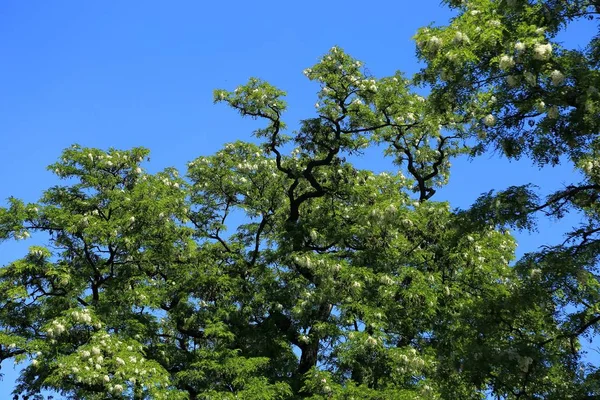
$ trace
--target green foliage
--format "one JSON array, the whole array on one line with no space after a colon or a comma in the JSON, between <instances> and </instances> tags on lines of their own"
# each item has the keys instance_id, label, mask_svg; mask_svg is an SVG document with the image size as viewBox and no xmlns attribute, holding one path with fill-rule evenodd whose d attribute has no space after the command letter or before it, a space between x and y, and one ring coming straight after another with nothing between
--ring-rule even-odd
<instances>
[{"instance_id":1,"label":"green foliage","mask_svg":"<svg viewBox=\"0 0 600 400\"><path fill-rule=\"evenodd\" d=\"M600 322L598 270L598 142L597 41L584 51L563 49L551 39L573 19L592 15L593 2L513 1L472 0L447 2L459 12L448 27L427 27L417 33L418 55L427 65L413 80L399 73L379 79L369 75L361 64L336 46L304 74L320 85L315 117L300 122L298 131L286 132L284 92L254 77L233 91L215 90L215 101L227 104L244 116L265 120L265 126L254 132L259 144L238 141L211 155L192 160L184 176L172 168L150 175L141 166L149 151L142 149L103 151L73 145L50 169L66 182L48 189L35 205L12 199L0 211L0 239L25 239L33 234L47 236L47 246L32 246L27 254L0 269L0 360L28 361L15 393L37 397L47 388L71 398L100 399L484 399L489 393L499 398L562 399L598 396L598 370L583 361L580 340L595 334ZM476 155L492 146L509 157L530 156L541 165L571 161L582 173L584 180L540 200L531 184L481 196L469 210L452 210L449 204L433 200L436 190L448 181L452 157L468 153ZM507 228L533 229L537 212L559 218L570 210L581 211L586 219L563 243L515 260L515 242ZM381 146L399 170L377 174L357 168L348 160L370 146ZM431 92L427 99L417 94L418 85L427 85Z\"/></svg>"}]
</instances>

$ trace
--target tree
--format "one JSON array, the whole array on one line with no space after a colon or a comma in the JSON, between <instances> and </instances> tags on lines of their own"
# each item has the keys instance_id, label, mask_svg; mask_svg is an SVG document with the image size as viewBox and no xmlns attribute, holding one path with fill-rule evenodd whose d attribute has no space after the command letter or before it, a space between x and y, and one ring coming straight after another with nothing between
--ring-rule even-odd
<instances>
[{"instance_id":1,"label":"tree","mask_svg":"<svg viewBox=\"0 0 600 400\"><path fill-rule=\"evenodd\" d=\"M379 80L367 73L362 64L335 46L304 75L320 85L315 117L302 121L298 132L286 133L284 92L256 78L232 91L215 90L215 101L227 104L245 116L262 120L266 125L254 132L259 143L232 142L213 155L191 161L183 178L174 168L150 175L141 168L147 149L105 151L73 145L51 168L66 184L48 189L37 204L28 204L13 198L0 212L0 239L23 239L32 234L47 234L48 246L33 246L27 255L0 269L0 359L30 360L15 391L23 396L40 397L41 389L52 389L72 398L193 399L417 399L481 399L490 394L499 398L593 398L599 395L597 368L583 364L580 337L598 326L598 280L595 273L597 166L594 161L598 92L581 88L598 80L595 41L587 52L561 51L548 40L575 17L594 15L593 2L476 1L450 3L459 13L447 28L425 28L415 36L426 67L412 80L399 73ZM530 155L539 163L556 163L565 155L585 172L585 181L540 201L529 186L483 195L469 210L456 210L434 198L437 188L447 183L452 157L469 153L476 155L493 145L510 157ZM560 216L570 206L587 212L588 224L575 230L567 243L525 257L513 266L515 244L508 228L531 229L537 212ZM352 157L377 144L401 171L378 174L352 166ZM427 99L415 93L420 84L431 89Z\"/></svg>"}]
</instances>

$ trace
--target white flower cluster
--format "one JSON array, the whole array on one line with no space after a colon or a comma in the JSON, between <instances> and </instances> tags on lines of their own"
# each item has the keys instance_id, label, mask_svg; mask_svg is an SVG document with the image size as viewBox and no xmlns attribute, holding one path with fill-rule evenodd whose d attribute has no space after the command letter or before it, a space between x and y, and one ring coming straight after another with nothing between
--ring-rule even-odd
<instances>
[{"instance_id":1,"label":"white flower cluster","mask_svg":"<svg viewBox=\"0 0 600 400\"><path fill-rule=\"evenodd\" d=\"M52 337L60 335L66 331L66 327L65 327L64 323L58 320L53 320L52 323L51 327L48 328L46 332L49 337Z\"/></svg>"},{"instance_id":2,"label":"white flower cluster","mask_svg":"<svg viewBox=\"0 0 600 400\"><path fill-rule=\"evenodd\" d=\"M581 167L586 174L590 175L596 171L598 171L600 164L597 160L593 159L587 159L586 161L581 164Z\"/></svg>"},{"instance_id":3,"label":"white flower cluster","mask_svg":"<svg viewBox=\"0 0 600 400\"><path fill-rule=\"evenodd\" d=\"M534 47L534 59L540 60L544 60L544 61L549 59L552 53L552 45L549 43L545 44L536 44Z\"/></svg>"},{"instance_id":4,"label":"white flower cluster","mask_svg":"<svg viewBox=\"0 0 600 400\"><path fill-rule=\"evenodd\" d=\"M431 36L427 42L427 47L432 51L437 51L442 45L442 41L439 37L435 36Z\"/></svg>"},{"instance_id":5,"label":"white flower cluster","mask_svg":"<svg viewBox=\"0 0 600 400\"><path fill-rule=\"evenodd\" d=\"M553 70L550 75L550 77L554 86L558 86L562 84L564 82L565 78L565 77L561 71L557 70Z\"/></svg>"},{"instance_id":6,"label":"white flower cluster","mask_svg":"<svg viewBox=\"0 0 600 400\"><path fill-rule=\"evenodd\" d=\"M454 38L453 37L453 42L456 44L469 44L470 42L470 40L468 36L462 32L458 31L457 33L456 31Z\"/></svg>"},{"instance_id":7,"label":"white flower cluster","mask_svg":"<svg viewBox=\"0 0 600 400\"><path fill-rule=\"evenodd\" d=\"M31 247L29 250L29 253L34 256L39 257L45 256L43 250L40 249L35 247Z\"/></svg>"},{"instance_id":8,"label":"white flower cluster","mask_svg":"<svg viewBox=\"0 0 600 400\"><path fill-rule=\"evenodd\" d=\"M78 310L73 311L71 314L74 320L77 322L90 324L92 321L92 319L89 313L88 309L85 308L80 311Z\"/></svg>"},{"instance_id":9,"label":"white flower cluster","mask_svg":"<svg viewBox=\"0 0 600 400\"><path fill-rule=\"evenodd\" d=\"M529 85L534 86L537 84L537 76L533 73L529 71L525 71L527 72L524 72L523 76L525 80Z\"/></svg>"},{"instance_id":10,"label":"white flower cluster","mask_svg":"<svg viewBox=\"0 0 600 400\"><path fill-rule=\"evenodd\" d=\"M486 116L485 116L483 120L483 122L486 126L491 127L493 127L496 123L496 118L494 115L490 114Z\"/></svg>"},{"instance_id":11,"label":"white flower cluster","mask_svg":"<svg viewBox=\"0 0 600 400\"><path fill-rule=\"evenodd\" d=\"M547 114L548 118L553 119L557 119L559 116L559 110L557 106L553 106L548 109Z\"/></svg>"},{"instance_id":12,"label":"white flower cluster","mask_svg":"<svg viewBox=\"0 0 600 400\"><path fill-rule=\"evenodd\" d=\"M512 68L515 64L514 58L511 56L507 55L503 55L500 59L499 64L500 69L503 70L508 70Z\"/></svg>"},{"instance_id":13,"label":"white flower cluster","mask_svg":"<svg viewBox=\"0 0 600 400\"><path fill-rule=\"evenodd\" d=\"M507 83L509 86L510 87L515 87L517 86L519 81L517 76L511 75L507 77Z\"/></svg>"},{"instance_id":14,"label":"white flower cluster","mask_svg":"<svg viewBox=\"0 0 600 400\"><path fill-rule=\"evenodd\" d=\"M17 240L21 240L29 238L30 236L29 232L25 230L22 230L22 231L14 233L14 238Z\"/></svg>"},{"instance_id":15,"label":"white flower cluster","mask_svg":"<svg viewBox=\"0 0 600 400\"><path fill-rule=\"evenodd\" d=\"M530 357L525 357L517 356L519 367L523 372L528 372L530 366L533 362L533 359Z\"/></svg>"}]
</instances>

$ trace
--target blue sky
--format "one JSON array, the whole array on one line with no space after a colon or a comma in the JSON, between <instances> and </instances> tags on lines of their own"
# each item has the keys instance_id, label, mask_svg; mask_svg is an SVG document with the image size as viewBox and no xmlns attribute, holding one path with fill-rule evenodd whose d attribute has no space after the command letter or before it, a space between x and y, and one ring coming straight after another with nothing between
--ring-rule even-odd
<instances>
[{"instance_id":1,"label":"blue sky","mask_svg":"<svg viewBox=\"0 0 600 400\"><path fill-rule=\"evenodd\" d=\"M45 168L59 157L61 150L74 143L99 148L144 146L152 150L149 171L156 171L168 166L184 169L185 163L200 155L211 154L228 141L250 139L255 123L241 118L227 107L212 104L212 90L216 88L232 89L252 76L260 77L287 91L290 108L287 118L292 127L297 120L312 116L316 89L302 74L303 69L310 66L334 44L366 63L371 73L381 77L400 70L410 75L418 69L411 38L419 27L433 22L444 23L450 15L438 0L402 1L323 1L283 2L279 1L163 2L156 1L98 2L3 0L0 9L0 134L4 144L0 149L0 158L5 166L0 171L0 200L12 196L34 202L44 189L58 182ZM466 207L482 192L532 181L542 187L545 194L574 179L570 167L538 170L527 161L513 162L484 156L474 163L457 159L449 186L439 193L438 199L449 199L452 205ZM521 235L519 254L558 240L563 227L544 222L538 235ZM0 266L19 257L30 243L1 243L0 248ZM16 374L10 361L2 364L5 381L0 381L0 398L12 391ZM563 36L563 40L576 46L579 37L589 38L593 32L593 25L581 24ZM362 166L379 170L388 166L378 155L360 161Z\"/></svg>"}]
</instances>

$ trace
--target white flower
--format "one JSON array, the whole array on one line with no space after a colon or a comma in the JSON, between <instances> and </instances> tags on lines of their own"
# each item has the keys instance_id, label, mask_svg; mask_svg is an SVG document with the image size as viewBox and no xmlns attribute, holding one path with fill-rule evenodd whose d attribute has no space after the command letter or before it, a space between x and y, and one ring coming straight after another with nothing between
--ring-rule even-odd
<instances>
[{"instance_id":1,"label":"white flower","mask_svg":"<svg viewBox=\"0 0 600 400\"><path fill-rule=\"evenodd\" d=\"M142 169L140 167L136 167L135 171L137 174L141 174L142 173Z\"/></svg>"},{"instance_id":2,"label":"white flower","mask_svg":"<svg viewBox=\"0 0 600 400\"><path fill-rule=\"evenodd\" d=\"M360 282L356 281L355 280L352 284L353 287L356 288L360 288L361 286Z\"/></svg>"},{"instance_id":3,"label":"white flower","mask_svg":"<svg viewBox=\"0 0 600 400\"><path fill-rule=\"evenodd\" d=\"M113 164L111 161L107 161L107 165L110 166L114 165Z\"/></svg>"},{"instance_id":4,"label":"white flower","mask_svg":"<svg viewBox=\"0 0 600 400\"><path fill-rule=\"evenodd\" d=\"M90 353L90 352L86 350L82 352L82 357L85 358L89 358L91 354Z\"/></svg>"},{"instance_id":5,"label":"white flower","mask_svg":"<svg viewBox=\"0 0 600 400\"><path fill-rule=\"evenodd\" d=\"M552 82L553 86L557 86L563 83L565 79L565 78L561 71L557 70L553 70L550 75Z\"/></svg>"},{"instance_id":6,"label":"white flower","mask_svg":"<svg viewBox=\"0 0 600 400\"><path fill-rule=\"evenodd\" d=\"M135 222L135 217L133 216L132 215L129 219L129 220L131 223Z\"/></svg>"},{"instance_id":7,"label":"white flower","mask_svg":"<svg viewBox=\"0 0 600 400\"><path fill-rule=\"evenodd\" d=\"M534 48L534 59L541 60L548 60L550 57L552 53L552 46L549 42L548 44L536 44Z\"/></svg>"},{"instance_id":8,"label":"white flower","mask_svg":"<svg viewBox=\"0 0 600 400\"><path fill-rule=\"evenodd\" d=\"M507 55L503 55L500 59L499 63L500 69L505 70L512 68L515 64L513 57Z\"/></svg>"},{"instance_id":9,"label":"white flower","mask_svg":"<svg viewBox=\"0 0 600 400\"><path fill-rule=\"evenodd\" d=\"M79 368L75 367L72 367L72 372L76 374L77 373L79 372Z\"/></svg>"},{"instance_id":10,"label":"white flower","mask_svg":"<svg viewBox=\"0 0 600 400\"><path fill-rule=\"evenodd\" d=\"M125 365L125 361L119 357L115 357L117 358L115 360L117 364L121 365Z\"/></svg>"},{"instance_id":11,"label":"white flower","mask_svg":"<svg viewBox=\"0 0 600 400\"><path fill-rule=\"evenodd\" d=\"M115 392L119 392L119 393L123 391L123 386L119 384L115 385L113 389L114 389Z\"/></svg>"},{"instance_id":12,"label":"white flower","mask_svg":"<svg viewBox=\"0 0 600 400\"><path fill-rule=\"evenodd\" d=\"M97 347L93 347L92 349L92 353L95 355L99 355L101 354L101 350Z\"/></svg>"},{"instance_id":13,"label":"white flower","mask_svg":"<svg viewBox=\"0 0 600 400\"><path fill-rule=\"evenodd\" d=\"M468 43L466 44L470 43L470 40L467 35L459 31L455 34L453 41L455 44Z\"/></svg>"},{"instance_id":14,"label":"white flower","mask_svg":"<svg viewBox=\"0 0 600 400\"><path fill-rule=\"evenodd\" d=\"M518 360L520 370L526 373L529 369L529 367L533 362L532 358L528 357L519 357L519 362Z\"/></svg>"},{"instance_id":15,"label":"white flower","mask_svg":"<svg viewBox=\"0 0 600 400\"><path fill-rule=\"evenodd\" d=\"M540 277L542 272L541 269L535 268L530 271L530 278L535 279L536 279Z\"/></svg>"},{"instance_id":16,"label":"white flower","mask_svg":"<svg viewBox=\"0 0 600 400\"><path fill-rule=\"evenodd\" d=\"M39 361L35 359L31 361L32 365L32 366L36 367L39 363Z\"/></svg>"},{"instance_id":17,"label":"white flower","mask_svg":"<svg viewBox=\"0 0 600 400\"><path fill-rule=\"evenodd\" d=\"M535 105L537 111L540 112L540 113L545 111L545 102L544 102L540 100L536 103L536 107Z\"/></svg>"},{"instance_id":18,"label":"white flower","mask_svg":"<svg viewBox=\"0 0 600 400\"><path fill-rule=\"evenodd\" d=\"M377 344L377 339L376 339L371 336L369 336L366 341L369 345L373 346Z\"/></svg>"},{"instance_id":19,"label":"white flower","mask_svg":"<svg viewBox=\"0 0 600 400\"><path fill-rule=\"evenodd\" d=\"M299 340L304 343L308 343L310 340L308 336L306 335L300 335Z\"/></svg>"},{"instance_id":20,"label":"white flower","mask_svg":"<svg viewBox=\"0 0 600 400\"><path fill-rule=\"evenodd\" d=\"M520 42L516 42L514 46L516 51L519 52L524 51L526 47L524 43Z\"/></svg>"},{"instance_id":21,"label":"white flower","mask_svg":"<svg viewBox=\"0 0 600 400\"><path fill-rule=\"evenodd\" d=\"M104 375L103 380L106 382L110 382L110 377L108 375Z\"/></svg>"},{"instance_id":22,"label":"white flower","mask_svg":"<svg viewBox=\"0 0 600 400\"><path fill-rule=\"evenodd\" d=\"M495 125L496 123L496 117L491 114L488 115L483 118L483 121L486 126L491 127Z\"/></svg>"},{"instance_id":23,"label":"white flower","mask_svg":"<svg viewBox=\"0 0 600 400\"><path fill-rule=\"evenodd\" d=\"M440 48L442 44L442 40L438 37L436 36L432 36L428 41L428 46L431 50L435 51L439 49Z\"/></svg>"},{"instance_id":24,"label":"white flower","mask_svg":"<svg viewBox=\"0 0 600 400\"><path fill-rule=\"evenodd\" d=\"M488 22L489 25L494 27L498 27L502 25L500 21L495 19L496 20L492 20Z\"/></svg>"},{"instance_id":25,"label":"white flower","mask_svg":"<svg viewBox=\"0 0 600 400\"><path fill-rule=\"evenodd\" d=\"M315 102L315 108L319 108L320 106L321 105L317 102L316 104Z\"/></svg>"},{"instance_id":26,"label":"white flower","mask_svg":"<svg viewBox=\"0 0 600 400\"><path fill-rule=\"evenodd\" d=\"M54 329L55 333L59 335L65 331L65 326L59 323L54 327Z\"/></svg>"},{"instance_id":27,"label":"white flower","mask_svg":"<svg viewBox=\"0 0 600 400\"><path fill-rule=\"evenodd\" d=\"M557 119L559 116L559 111L557 106L551 106L547 113L548 118L553 119Z\"/></svg>"},{"instance_id":28,"label":"white flower","mask_svg":"<svg viewBox=\"0 0 600 400\"><path fill-rule=\"evenodd\" d=\"M527 83L531 85L531 86L535 86L537 82L537 77L532 72L526 71L523 75Z\"/></svg>"}]
</instances>

